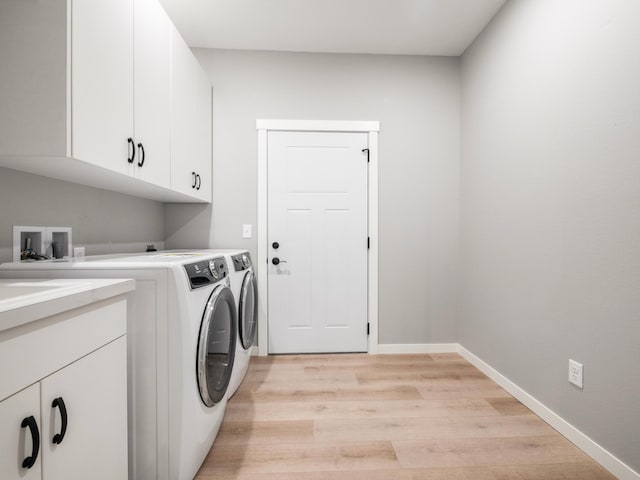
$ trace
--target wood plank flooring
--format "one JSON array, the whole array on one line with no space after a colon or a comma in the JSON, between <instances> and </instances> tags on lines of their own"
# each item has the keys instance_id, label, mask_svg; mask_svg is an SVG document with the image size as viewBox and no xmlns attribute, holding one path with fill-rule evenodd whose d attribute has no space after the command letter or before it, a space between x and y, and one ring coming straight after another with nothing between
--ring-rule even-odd
<instances>
[{"instance_id":1,"label":"wood plank flooring","mask_svg":"<svg viewBox=\"0 0 640 480\"><path fill-rule=\"evenodd\" d=\"M308 355L253 357L245 380L229 403L220 434L195 479L201 480L565 480L613 480L612 476L487 377L457 354L413 355L379 355Z\"/></svg>"}]
</instances>

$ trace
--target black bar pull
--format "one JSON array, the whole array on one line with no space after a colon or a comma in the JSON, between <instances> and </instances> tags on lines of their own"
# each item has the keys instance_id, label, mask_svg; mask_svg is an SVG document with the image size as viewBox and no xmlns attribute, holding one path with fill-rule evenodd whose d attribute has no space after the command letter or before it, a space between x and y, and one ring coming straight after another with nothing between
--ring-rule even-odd
<instances>
[{"instance_id":1,"label":"black bar pull","mask_svg":"<svg viewBox=\"0 0 640 480\"><path fill-rule=\"evenodd\" d=\"M201 178L199 174L196 174L197 183L196 190L200 190L201 184Z\"/></svg>"},{"instance_id":2,"label":"black bar pull","mask_svg":"<svg viewBox=\"0 0 640 480\"><path fill-rule=\"evenodd\" d=\"M55 434L52 439L52 443L57 444L61 444L65 436L67 428L68 419L66 407L64 401L62 397L57 397L59 398L54 399L51 406L53 408L59 408L61 417L61 428L60 432Z\"/></svg>"},{"instance_id":3,"label":"black bar pull","mask_svg":"<svg viewBox=\"0 0 640 480\"><path fill-rule=\"evenodd\" d=\"M130 136L127 140L130 147L129 152L131 153L128 157L128 161L129 163L133 163L135 158L135 144L132 138Z\"/></svg>"},{"instance_id":4,"label":"black bar pull","mask_svg":"<svg viewBox=\"0 0 640 480\"><path fill-rule=\"evenodd\" d=\"M192 172L192 188L196 188L197 181L196 176L196 172Z\"/></svg>"},{"instance_id":5,"label":"black bar pull","mask_svg":"<svg viewBox=\"0 0 640 480\"><path fill-rule=\"evenodd\" d=\"M23 419L21 425L22 428L29 428L32 439L32 453L23 460L22 467L28 469L32 468L36 462L39 451L40 445L40 437L39 432L36 421L34 416L30 416Z\"/></svg>"},{"instance_id":6,"label":"black bar pull","mask_svg":"<svg viewBox=\"0 0 640 480\"><path fill-rule=\"evenodd\" d=\"M138 162L138 166L141 167L144 165L145 159L145 152L144 147L142 143L138 143L138 148L140 152L140 157Z\"/></svg>"},{"instance_id":7,"label":"black bar pull","mask_svg":"<svg viewBox=\"0 0 640 480\"><path fill-rule=\"evenodd\" d=\"M366 153L367 157L367 161L369 164L370 158L370 152L368 148L364 148L366 149L362 149L362 153Z\"/></svg>"}]
</instances>

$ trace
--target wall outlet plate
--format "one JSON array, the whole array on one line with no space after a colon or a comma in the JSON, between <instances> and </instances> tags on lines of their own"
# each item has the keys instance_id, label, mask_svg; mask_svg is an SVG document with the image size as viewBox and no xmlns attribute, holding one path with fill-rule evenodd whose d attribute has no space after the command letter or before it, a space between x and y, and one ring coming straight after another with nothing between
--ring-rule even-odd
<instances>
[{"instance_id":1,"label":"wall outlet plate","mask_svg":"<svg viewBox=\"0 0 640 480\"><path fill-rule=\"evenodd\" d=\"M242 238L248 239L252 238L252 225L250 224L243 224L242 234Z\"/></svg>"},{"instance_id":2,"label":"wall outlet plate","mask_svg":"<svg viewBox=\"0 0 640 480\"><path fill-rule=\"evenodd\" d=\"M583 365L569 358L569 374L568 376L569 382L573 384L582 389L583 387Z\"/></svg>"}]
</instances>

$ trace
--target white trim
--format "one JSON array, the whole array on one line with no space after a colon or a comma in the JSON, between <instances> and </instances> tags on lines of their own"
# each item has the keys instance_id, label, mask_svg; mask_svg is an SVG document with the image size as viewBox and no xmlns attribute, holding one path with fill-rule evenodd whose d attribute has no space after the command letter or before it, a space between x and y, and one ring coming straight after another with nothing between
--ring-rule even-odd
<instances>
[{"instance_id":1,"label":"white trim","mask_svg":"<svg viewBox=\"0 0 640 480\"><path fill-rule=\"evenodd\" d=\"M455 343L443 343L439 344L378 344L378 354L418 354L422 353L426 354L437 353L459 353L459 344Z\"/></svg>"},{"instance_id":2,"label":"white trim","mask_svg":"<svg viewBox=\"0 0 640 480\"><path fill-rule=\"evenodd\" d=\"M267 134L267 130L258 130L258 181L257 190L258 208L257 231L257 255L256 266L257 274L258 292L262 292L259 296L258 321L258 355L263 356L268 355L268 330L267 311L268 313L267 290L268 286L266 261L267 255L267 216Z\"/></svg>"},{"instance_id":3,"label":"white trim","mask_svg":"<svg viewBox=\"0 0 640 480\"><path fill-rule=\"evenodd\" d=\"M619 479L624 480L640 480L640 473L636 472L594 441L547 407L513 382L479 358L459 344L459 354L521 402L585 453Z\"/></svg>"},{"instance_id":4,"label":"white trim","mask_svg":"<svg viewBox=\"0 0 640 480\"><path fill-rule=\"evenodd\" d=\"M378 131L370 131L368 137L369 158L368 179L368 233L370 240L370 246L368 254L368 287L367 291L368 299L368 320L369 324L368 353L373 354L378 353L379 332L378 317L378 239L378 165L379 156L378 153Z\"/></svg>"},{"instance_id":5,"label":"white trim","mask_svg":"<svg viewBox=\"0 0 640 480\"><path fill-rule=\"evenodd\" d=\"M250 356L258 356L259 354L259 347L255 345L251 347L250 352Z\"/></svg>"},{"instance_id":6,"label":"white trim","mask_svg":"<svg viewBox=\"0 0 640 480\"><path fill-rule=\"evenodd\" d=\"M258 203L257 238L258 243L256 265L259 295L258 323L258 355L263 356L268 355L268 292L267 269L263 268L268 258L267 245L268 240L267 235L268 216L267 203L267 167L268 131L278 130L299 131L368 132L369 151L368 224L370 243L368 259L368 319L370 331L368 342L368 352L374 354L378 352L378 159L378 135L380 124L376 121L271 120L267 119L257 119L256 124L258 131L258 178L257 199Z\"/></svg>"},{"instance_id":7,"label":"white trim","mask_svg":"<svg viewBox=\"0 0 640 480\"><path fill-rule=\"evenodd\" d=\"M343 132L379 132L381 124L377 121L339 121L317 120L290 120L268 119L257 119L256 124L257 130L279 131L320 131Z\"/></svg>"}]
</instances>

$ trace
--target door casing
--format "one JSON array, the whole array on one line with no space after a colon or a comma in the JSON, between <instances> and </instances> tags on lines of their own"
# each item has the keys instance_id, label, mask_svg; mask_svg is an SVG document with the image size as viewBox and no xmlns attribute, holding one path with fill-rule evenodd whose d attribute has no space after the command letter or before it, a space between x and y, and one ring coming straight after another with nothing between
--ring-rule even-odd
<instances>
[{"instance_id":1,"label":"door casing","mask_svg":"<svg viewBox=\"0 0 640 480\"><path fill-rule=\"evenodd\" d=\"M267 203L267 162L268 158L267 143L267 135L269 131L353 132L363 132L368 134L369 156L368 187L368 224L370 243L368 255L368 320L369 326L368 353L376 354L378 350L378 135L380 127L379 121L338 121L316 120L281 120L259 119L255 122L258 133L258 209L257 236L258 248L255 266L257 272L258 292L267 292L267 270L265 266L268 258L267 239L268 212ZM260 294L258 302L258 355L263 356L268 355L268 302L266 294Z\"/></svg>"}]
</instances>

